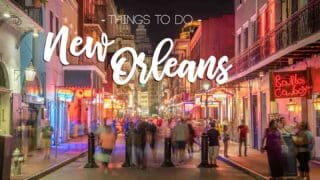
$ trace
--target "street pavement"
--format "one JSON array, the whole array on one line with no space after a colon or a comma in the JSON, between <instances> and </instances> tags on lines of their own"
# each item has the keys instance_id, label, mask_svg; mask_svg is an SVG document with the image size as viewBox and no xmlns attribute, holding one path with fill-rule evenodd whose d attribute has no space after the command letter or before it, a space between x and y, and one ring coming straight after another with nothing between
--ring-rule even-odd
<instances>
[{"instance_id":1,"label":"street pavement","mask_svg":"<svg viewBox=\"0 0 320 180\"><path fill-rule=\"evenodd\" d=\"M72 179L83 180L88 180L93 179L97 180L101 179L124 180L130 179L131 180L176 180L180 179L187 180L195 180L199 179L203 180L210 179L216 179L249 180L254 178L222 162L218 162L219 167L215 169L212 168L208 169L200 169L196 167L200 162L200 152L195 152L193 158L188 160L184 163L179 165L174 168L160 168L161 163L163 160L163 143L161 142L157 145L158 155L157 162L153 162L149 147L146 148L148 163L148 168L145 170L139 170L135 168L122 168L121 165L124 160L124 153L123 138L118 138L117 145L113 153L110 165L111 170L107 173L103 172L100 168L94 169L85 169L84 166L87 161L87 157L80 158L68 165L63 167L51 174L42 178L42 180L68 180Z\"/></svg>"},{"instance_id":2,"label":"street pavement","mask_svg":"<svg viewBox=\"0 0 320 180\"><path fill-rule=\"evenodd\" d=\"M266 151L263 155L260 151L248 147L248 156L243 156L239 157L238 154L238 143L231 142L229 145L228 153L229 157L227 158L223 157L223 147L220 148L220 158L230 163L236 167L240 166L241 169L251 171L257 175L256 177L264 178L266 179L270 176L268 163ZM314 163L310 163L310 176L312 180L315 179L320 179L320 165Z\"/></svg>"},{"instance_id":3,"label":"street pavement","mask_svg":"<svg viewBox=\"0 0 320 180\"><path fill-rule=\"evenodd\" d=\"M59 145L57 149L57 157L56 155L56 151L55 147L52 147L50 159L43 160L44 154L42 150L38 150L30 153L32 155L26 159L22 166L22 175L11 175L11 180L30 179L37 179L38 176L42 174L46 174L51 171L65 164L69 161L71 161L84 154L87 152L87 136L74 139L69 142ZM11 168L13 171L13 163Z\"/></svg>"},{"instance_id":4,"label":"street pavement","mask_svg":"<svg viewBox=\"0 0 320 180\"><path fill-rule=\"evenodd\" d=\"M195 167L189 168L148 168L145 170L140 170L133 168L112 168L107 174L99 169L84 169L83 167L86 162L86 156L85 158L81 158L74 162L66 166L47 176L42 178L42 180L68 180L72 179L81 180L98 180L102 179L123 180L180 180L178 179L185 180L210 180L214 179L235 180L249 180L254 178L244 173L221 162L219 162L219 167L216 169L200 169Z\"/></svg>"}]
</instances>

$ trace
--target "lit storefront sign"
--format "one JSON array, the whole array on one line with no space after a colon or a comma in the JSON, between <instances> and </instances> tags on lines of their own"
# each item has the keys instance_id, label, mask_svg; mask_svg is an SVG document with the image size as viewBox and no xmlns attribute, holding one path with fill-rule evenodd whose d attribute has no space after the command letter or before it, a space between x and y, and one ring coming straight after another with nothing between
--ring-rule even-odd
<instances>
[{"instance_id":1,"label":"lit storefront sign","mask_svg":"<svg viewBox=\"0 0 320 180\"><path fill-rule=\"evenodd\" d=\"M35 95L26 94L25 97L24 102L34 104L44 104L44 98L39 96Z\"/></svg>"},{"instance_id":2,"label":"lit storefront sign","mask_svg":"<svg viewBox=\"0 0 320 180\"><path fill-rule=\"evenodd\" d=\"M310 97L312 88L311 82L309 77L309 71L292 71L288 72L274 72L272 75L272 82L271 95L271 99L279 98L283 98L304 97Z\"/></svg>"},{"instance_id":3,"label":"lit storefront sign","mask_svg":"<svg viewBox=\"0 0 320 180\"><path fill-rule=\"evenodd\" d=\"M73 102L74 98L74 91L70 89L58 89L57 96L60 101L71 102Z\"/></svg>"},{"instance_id":4,"label":"lit storefront sign","mask_svg":"<svg viewBox=\"0 0 320 180\"><path fill-rule=\"evenodd\" d=\"M218 101L217 98L213 97L213 96L214 95L210 94L208 96L208 107L219 107L220 103L219 99ZM206 95L196 95L195 102L196 105L201 105L199 106L205 107L206 99Z\"/></svg>"},{"instance_id":5,"label":"lit storefront sign","mask_svg":"<svg viewBox=\"0 0 320 180\"><path fill-rule=\"evenodd\" d=\"M187 104L183 104L185 105L184 110L186 112L191 112L193 108L193 103L185 103Z\"/></svg>"}]
</instances>

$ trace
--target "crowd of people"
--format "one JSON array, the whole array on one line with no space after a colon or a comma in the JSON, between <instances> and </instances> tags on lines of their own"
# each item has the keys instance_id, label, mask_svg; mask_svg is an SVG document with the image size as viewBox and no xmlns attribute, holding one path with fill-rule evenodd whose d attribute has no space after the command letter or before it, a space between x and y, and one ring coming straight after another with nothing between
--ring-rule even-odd
<instances>
[{"instance_id":1,"label":"crowd of people","mask_svg":"<svg viewBox=\"0 0 320 180\"><path fill-rule=\"evenodd\" d=\"M290 126L286 125L286 120L282 117L282 118L271 120L268 127L265 131L262 142L261 152L264 153L266 150L269 164L270 174L271 172L272 179L281 179L285 174L286 168L290 165L286 159L288 152L288 147L283 137L286 134L290 135L292 141L294 146L295 156L298 162L299 166L299 174L302 179L310 179L309 173L310 169L309 166L309 162L311 158L311 151L313 150L314 142L311 131L309 130L308 123L304 121L295 124L297 126ZM294 160L292 163L296 162Z\"/></svg>"},{"instance_id":2,"label":"crowd of people","mask_svg":"<svg viewBox=\"0 0 320 180\"><path fill-rule=\"evenodd\" d=\"M227 152L228 144L230 137L227 126L220 127L213 120L208 123L209 127L195 126L191 120L179 118L172 119L165 121L157 119L157 120L145 118L146 119L129 119L124 121L122 130L124 131L126 142L126 149L127 157L129 157L129 164L131 167L135 167L139 169L146 169L146 148L149 147L151 151L151 158L155 163L158 162L157 148L157 144L166 137L170 137L172 142L172 157L176 165L180 165L192 159L195 150L200 150L200 141L201 135L204 131L208 134L209 142L209 159L211 167L218 167L216 161L219 151L219 140L222 139L225 149L224 156L228 156ZM112 151L115 146L115 142L119 132L119 128L117 128L113 120L109 125L103 125L97 128L96 133L99 140L100 153L96 153L96 159L103 162L103 167L107 168L108 167L106 162L109 162ZM105 141L111 142L107 144Z\"/></svg>"},{"instance_id":3,"label":"crowd of people","mask_svg":"<svg viewBox=\"0 0 320 180\"><path fill-rule=\"evenodd\" d=\"M165 138L171 138L172 144L172 159L176 165L182 164L193 158L193 153L196 149L200 149L200 141L202 133L206 133L208 137L208 157L209 166L214 168L218 167L217 160L221 143L223 144L223 155L227 158L229 157L228 152L229 142L231 138L229 129L226 124L222 125L214 120L208 121L205 125L199 126L195 125L193 120L178 118L166 120L147 119L129 119L123 122L123 126L126 142L126 151L130 167L135 167L139 169L144 169L147 167L146 148L149 147L151 151L149 159L156 163L159 161L157 152L159 142ZM287 145L283 138L285 134L289 135L295 147L296 155L299 167L299 175L304 178L309 178L309 162L311 158L310 154L313 148L314 140L306 122L303 121L294 127L286 125L285 118L280 118L275 120L270 120L269 125L266 129L262 140L261 153L267 152L267 158L269 163L271 175L273 179L281 179L285 174L286 169L285 160L288 149ZM97 128L96 133L99 138L100 153L96 153L96 159L103 162L103 167L107 169L110 158L113 151L119 130L115 126L113 121L110 125L103 125ZM247 151L247 142L249 128L243 119L237 129L237 134L235 135L238 139L239 151L238 156L248 156Z\"/></svg>"}]
</instances>

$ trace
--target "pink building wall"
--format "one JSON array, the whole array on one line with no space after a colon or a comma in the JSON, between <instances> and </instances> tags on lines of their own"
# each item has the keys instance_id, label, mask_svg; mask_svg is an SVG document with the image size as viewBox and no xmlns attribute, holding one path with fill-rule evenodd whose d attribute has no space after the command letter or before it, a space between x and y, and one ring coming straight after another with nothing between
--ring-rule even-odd
<instances>
[{"instance_id":1,"label":"pink building wall","mask_svg":"<svg viewBox=\"0 0 320 180\"><path fill-rule=\"evenodd\" d=\"M60 62L59 56L57 54L56 50L53 54L50 62L46 63L46 91L47 97L46 97L49 101L53 101L54 100L54 96L55 86L59 86L63 85L64 79L62 65ZM50 12L52 12L53 16L52 31L53 33L57 33L56 26L59 25L59 31L62 23L62 1L58 0L59 1L48 1L45 6L45 20L44 25L45 33L51 32L50 27ZM58 19L58 24L57 23L56 19Z\"/></svg>"}]
</instances>

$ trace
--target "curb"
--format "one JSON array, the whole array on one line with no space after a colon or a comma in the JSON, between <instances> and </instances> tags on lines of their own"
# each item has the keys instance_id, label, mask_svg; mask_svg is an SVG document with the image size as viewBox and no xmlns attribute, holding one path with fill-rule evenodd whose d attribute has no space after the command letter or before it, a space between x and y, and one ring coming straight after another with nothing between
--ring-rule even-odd
<instances>
[{"instance_id":1,"label":"curb","mask_svg":"<svg viewBox=\"0 0 320 180\"><path fill-rule=\"evenodd\" d=\"M46 169L36 173L30 176L25 178L25 180L36 180L41 178L51 173L68 164L74 161L80 157L84 156L87 152L89 150L85 150L79 153L79 154L74 156L70 158L60 162L51 166Z\"/></svg>"},{"instance_id":2,"label":"curb","mask_svg":"<svg viewBox=\"0 0 320 180\"><path fill-rule=\"evenodd\" d=\"M247 168L236 162L230 159L224 157L220 155L219 154L218 159L235 168L243 172L256 179L261 180L266 180L270 178L268 177L267 177L251 169Z\"/></svg>"}]
</instances>

